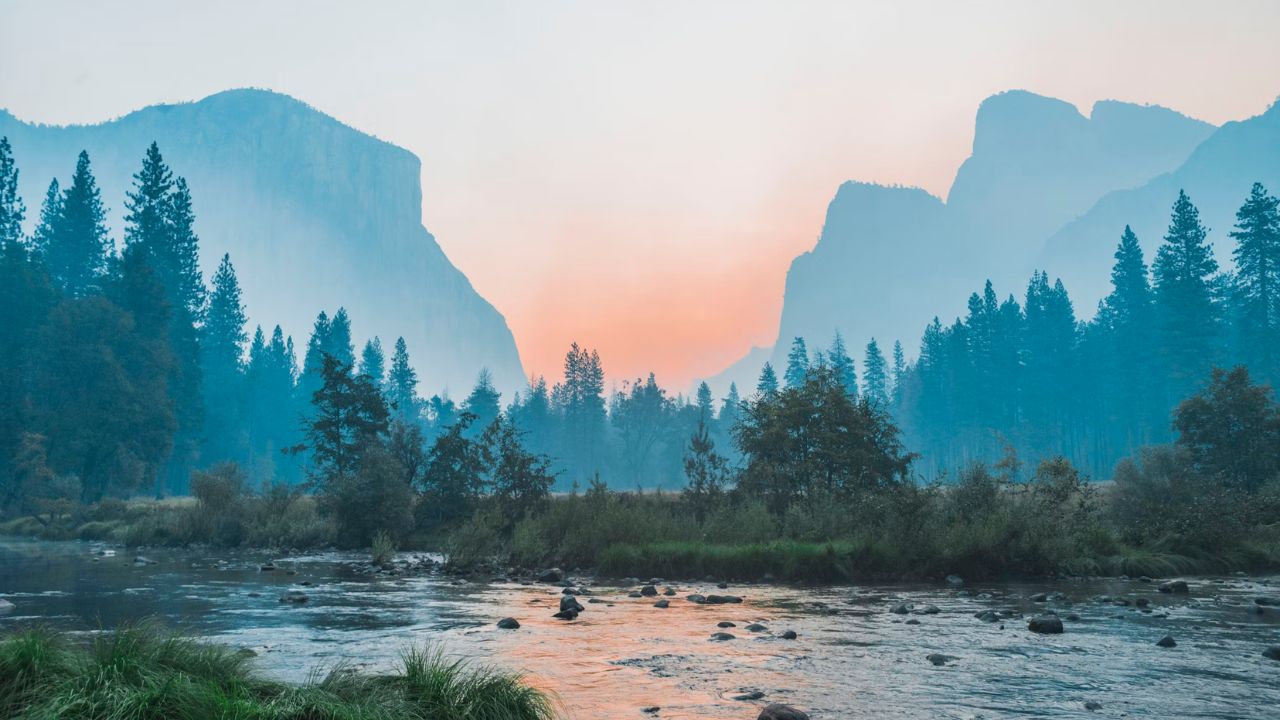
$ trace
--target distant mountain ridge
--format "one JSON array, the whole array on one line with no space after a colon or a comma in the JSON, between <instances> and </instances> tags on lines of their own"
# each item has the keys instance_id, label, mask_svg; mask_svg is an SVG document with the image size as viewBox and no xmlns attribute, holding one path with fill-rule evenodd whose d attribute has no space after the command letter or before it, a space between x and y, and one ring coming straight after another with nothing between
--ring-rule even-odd
<instances>
[{"instance_id":1,"label":"distant mountain ridge","mask_svg":"<svg viewBox=\"0 0 1280 720\"><path fill-rule=\"evenodd\" d=\"M1041 260L1045 238L1088 211L1107 193L1140 186L1154 176L1176 169L1215 132L1214 126L1162 107L1137 105L1110 100L1097 102L1087 118L1069 103L1019 90L988 97L977 110L973 151L960 167L945 202L921 189L856 182L842 183L830 205L816 247L796 258L788 271L778 337L767 358L780 370L792 337L805 337L811 351L825 348L836 329L841 331L860 368L864 343L874 336L887 354L894 340L900 340L909 357L915 354L923 326L936 315L946 320L963 313L968 295L990 278L1002 298L1012 293L1021 300L1029 276ZM731 381L752 387L766 354L756 351L708 381L721 393ZM1094 269L1105 281L1109 262ZM1113 247L1119 228L1107 239Z\"/></svg>"},{"instance_id":2,"label":"distant mountain ridge","mask_svg":"<svg viewBox=\"0 0 1280 720\"><path fill-rule=\"evenodd\" d=\"M125 193L149 142L156 141L175 174L187 178L194 198L203 269L208 278L223 252L230 252L242 285L251 324L280 325L303 347L317 313L347 307L359 342L378 334L388 352L397 335L404 335L424 393L449 388L456 397L467 393L481 367L489 367L497 387L508 393L525 386L525 377L514 339L502 315L473 288L422 224L421 163L411 152L358 131L289 96L262 90L231 90L191 103L151 106L101 124L58 127L25 123L0 110L0 135L8 135L20 173L20 191L28 206L28 224L33 223L51 177L66 182L81 148L88 151L107 206L112 236L120 241Z\"/></svg>"}]
</instances>

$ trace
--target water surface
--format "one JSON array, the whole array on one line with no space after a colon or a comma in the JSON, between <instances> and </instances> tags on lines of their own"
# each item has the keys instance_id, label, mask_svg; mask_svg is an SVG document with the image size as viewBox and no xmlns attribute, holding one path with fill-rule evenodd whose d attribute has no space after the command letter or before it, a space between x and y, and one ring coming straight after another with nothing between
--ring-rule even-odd
<instances>
[{"instance_id":1,"label":"water surface","mask_svg":"<svg viewBox=\"0 0 1280 720\"><path fill-rule=\"evenodd\" d=\"M1264 718L1280 707L1280 663L1261 656L1268 644L1280 644L1280 607L1256 613L1255 596L1280 597L1280 578L1192 578L1189 595L1162 594L1154 584L1132 580L1085 580L1016 584L973 584L962 590L919 584L811 588L671 582L677 593L666 610L654 607L657 598L628 598L635 588L581 579L593 594L580 597L587 610L573 623L553 619L562 588L506 582L463 582L440 576L376 579L351 572L341 554L273 556L260 552L152 549L141 552L156 564L134 565L135 552L84 543L0 541L0 596L17 606L0 620L0 630L38 622L86 632L145 617L157 617L176 629L259 652L258 667L278 678L302 681L316 668L344 664L376 670L391 667L405 646L432 642L451 654L528 673L532 683L554 692L571 718L753 718L768 701L804 707L815 718L1159 717L1170 718ZM992 624L973 617L980 610L1033 615L1048 608L1069 619L1063 635L1035 635L1017 616ZM698 605L683 599L692 592L740 595L742 604ZM281 603L278 596L290 589L306 591L310 601L299 606ZM917 610L936 605L937 614L895 614L889 610L902 602ZM523 624L517 631L497 630L493 623L509 615ZM1057 591L1066 598L1037 604L1031 595ZM1177 639L1175 649L1154 645L1166 633ZM932 653L952 656L940 667L925 658ZM736 636L727 642L709 639L720 630ZM787 629L799 634L794 641L779 637ZM259 570L269 560L278 570Z\"/></svg>"}]
</instances>

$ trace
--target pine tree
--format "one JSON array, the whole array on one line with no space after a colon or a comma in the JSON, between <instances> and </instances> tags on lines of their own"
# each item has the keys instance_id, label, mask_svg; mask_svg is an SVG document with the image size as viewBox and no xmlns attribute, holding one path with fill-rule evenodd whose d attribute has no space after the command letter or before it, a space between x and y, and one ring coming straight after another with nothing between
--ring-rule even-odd
<instances>
[{"instance_id":1,"label":"pine tree","mask_svg":"<svg viewBox=\"0 0 1280 720\"><path fill-rule=\"evenodd\" d=\"M1280 382L1280 199L1270 195L1260 183L1254 183L1249 196L1237 212L1235 230L1229 234L1238 242L1233 251L1236 266L1234 296L1239 312L1238 333L1241 356L1252 369L1255 377L1270 383Z\"/></svg>"},{"instance_id":2,"label":"pine tree","mask_svg":"<svg viewBox=\"0 0 1280 720\"><path fill-rule=\"evenodd\" d=\"M194 233L194 216L189 192L182 180L176 183L155 142L147 148L141 169L133 177L133 185L126 199L125 234L126 246L143 255L165 291L165 300L170 309L169 341L177 361L169 378L178 424L172 460L167 468L170 490L183 494L194 462L205 418L204 398L201 391L204 386L198 325L204 313L205 291L198 263L198 240Z\"/></svg>"},{"instance_id":3,"label":"pine tree","mask_svg":"<svg viewBox=\"0 0 1280 720\"><path fill-rule=\"evenodd\" d=\"M848 354L843 338L839 330L834 333L832 344L826 354L826 361L840 382L844 386L851 397L856 397L858 393L858 383L854 361Z\"/></svg>"},{"instance_id":4,"label":"pine tree","mask_svg":"<svg viewBox=\"0 0 1280 720\"><path fill-rule=\"evenodd\" d=\"M344 308L340 307L332 319L328 340L325 352L333 356L339 363L350 371L355 367L355 357L350 320Z\"/></svg>"},{"instance_id":5,"label":"pine tree","mask_svg":"<svg viewBox=\"0 0 1280 720\"><path fill-rule=\"evenodd\" d=\"M385 366L384 355L379 337L375 336L374 338L366 342L361 354L359 373L367 378L377 387L381 390L385 379Z\"/></svg>"},{"instance_id":6,"label":"pine tree","mask_svg":"<svg viewBox=\"0 0 1280 720\"><path fill-rule=\"evenodd\" d=\"M1154 298L1148 276L1148 269L1140 243L1130 227L1126 225L1114 256L1115 260L1111 275L1112 291L1103 301L1095 323L1103 328L1107 340L1102 375L1098 380L1106 390L1102 393L1109 406L1108 416L1122 427L1119 440L1127 453L1156 439L1155 434L1167 409L1157 394L1158 389L1148 362L1155 334Z\"/></svg>"},{"instance_id":7,"label":"pine tree","mask_svg":"<svg viewBox=\"0 0 1280 720\"><path fill-rule=\"evenodd\" d=\"M761 371L757 384L757 394L760 396L767 396L777 393L779 389L779 385L776 374L769 362L766 362Z\"/></svg>"},{"instance_id":8,"label":"pine tree","mask_svg":"<svg viewBox=\"0 0 1280 720\"><path fill-rule=\"evenodd\" d=\"M420 412L417 391L418 378L410 363L407 346L402 336L396 340L390 371L387 380L386 394L394 416L405 422L418 422Z\"/></svg>"},{"instance_id":9,"label":"pine tree","mask_svg":"<svg viewBox=\"0 0 1280 720\"><path fill-rule=\"evenodd\" d=\"M476 419L471 428L471 437L477 437L481 434L498 418L500 411L500 394L493 385L491 372L486 368L482 368L478 375L476 383L463 405L463 411L474 415Z\"/></svg>"},{"instance_id":10,"label":"pine tree","mask_svg":"<svg viewBox=\"0 0 1280 720\"><path fill-rule=\"evenodd\" d=\"M887 384L888 382L886 360L875 339L873 337L866 346L864 366L864 394L868 402L881 409L887 409L889 400Z\"/></svg>"},{"instance_id":11,"label":"pine tree","mask_svg":"<svg viewBox=\"0 0 1280 720\"><path fill-rule=\"evenodd\" d=\"M892 404L895 408L901 406L903 395L903 390L907 369L904 352L900 341L895 340L892 353L892 381L893 385L891 395Z\"/></svg>"},{"instance_id":12,"label":"pine tree","mask_svg":"<svg viewBox=\"0 0 1280 720\"><path fill-rule=\"evenodd\" d=\"M1185 396L1206 377L1215 359L1216 340L1219 335L1219 313L1211 287L1211 277L1219 270L1211 246L1206 240L1207 232L1200 222L1198 210L1181 190L1173 208L1170 226L1153 264L1156 306L1159 318L1160 342L1168 368L1167 400L1171 403Z\"/></svg>"},{"instance_id":13,"label":"pine tree","mask_svg":"<svg viewBox=\"0 0 1280 720\"><path fill-rule=\"evenodd\" d=\"M741 414L741 405L742 401L735 383L731 382L728 392L723 400L719 415L719 420L722 427L722 432L727 433L731 433Z\"/></svg>"},{"instance_id":14,"label":"pine tree","mask_svg":"<svg viewBox=\"0 0 1280 720\"><path fill-rule=\"evenodd\" d=\"M699 415L702 421L710 425L715 418L715 412L711 390L707 383L704 381L698 385L696 396L696 402L698 409Z\"/></svg>"},{"instance_id":15,"label":"pine tree","mask_svg":"<svg viewBox=\"0 0 1280 720\"><path fill-rule=\"evenodd\" d=\"M56 218L51 234L42 250L44 262L56 286L71 297L81 297L98 292L106 270L108 254L111 244L105 224L105 212L97 185L91 170L88 153L81 151L71 185L62 193Z\"/></svg>"},{"instance_id":16,"label":"pine tree","mask_svg":"<svg viewBox=\"0 0 1280 720\"><path fill-rule=\"evenodd\" d=\"M50 181L44 201L41 207L39 220L31 240L32 249L34 254L41 259L47 258L51 248L57 245L56 234L61 227L62 207L62 193L58 182L56 178Z\"/></svg>"},{"instance_id":17,"label":"pine tree","mask_svg":"<svg viewBox=\"0 0 1280 720\"><path fill-rule=\"evenodd\" d=\"M208 309L203 327L201 344L206 418L205 460L242 460L246 457L248 438L245 432L246 422L244 404L244 345L248 339L245 329L247 320L238 281L228 253L224 255L213 277ZM254 338L260 346L262 340L260 327Z\"/></svg>"},{"instance_id":18,"label":"pine tree","mask_svg":"<svg viewBox=\"0 0 1280 720\"><path fill-rule=\"evenodd\" d=\"M604 374L599 354L573 343L565 359L564 379L552 392L564 417L562 455L571 481L586 481L602 469L605 425Z\"/></svg>"},{"instance_id":19,"label":"pine tree","mask_svg":"<svg viewBox=\"0 0 1280 720\"><path fill-rule=\"evenodd\" d=\"M787 365L784 377L787 388L794 388L803 384L808 373L809 367L809 358L805 342L802 337L795 337L793 341L787 357Z\"/></svg>"},{"instance_id":20,"label":"pine tree","mask_svg":"<svg viewBox=\"0 0 1280 720\"><path fill-rule=\"evenodd\" d=\"M19 172L15 165L7 137L0 137L0 252L8 252L10 245L22 244L23 238L22 224L25 218L25 206L18 192L18 184Z\"/></svg>"}]
</instances>

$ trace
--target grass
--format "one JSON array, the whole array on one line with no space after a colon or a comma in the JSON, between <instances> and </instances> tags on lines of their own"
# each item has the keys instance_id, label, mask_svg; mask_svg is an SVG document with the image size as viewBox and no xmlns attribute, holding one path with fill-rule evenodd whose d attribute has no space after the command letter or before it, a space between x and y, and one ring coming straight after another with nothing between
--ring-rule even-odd
<instances>
[{"instance_id":1,"label":"grass","mask_svg":"<svg viewBox=\"0 0 1280 720\"><path fill-rule=\"evenodd\" d=\"M99 635L87 643L77 643L65 635L44 629L27 630L0 640L0 717L22 720L178 720L206 718L238 720L548 720L558 716L550 697L522 682L520 676L449 660L435 650L413 649L404 652L399 672L371 676L339 668L301 686L265 680L253 670L251 654L174 635L147 623Z\"/></svg>"}]
</instances>

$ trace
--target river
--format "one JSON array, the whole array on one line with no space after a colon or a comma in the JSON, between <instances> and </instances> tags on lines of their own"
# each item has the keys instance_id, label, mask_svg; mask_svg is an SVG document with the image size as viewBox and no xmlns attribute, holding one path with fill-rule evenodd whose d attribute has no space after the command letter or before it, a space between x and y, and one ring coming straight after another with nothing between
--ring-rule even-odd
<instances>
[{"instance_id":1,"label":"river","mask_svg":"<svg viewBox=\"0 0 1280 720\"><path fill-rule=\"evenodd\" d=\"M569 718L754 718L764 704L777 701L806 709L814 719L857 718L1156 717L1167 718L1272 718L1280 704L1280 663L1261 656L1268 645L1280 644L1280 607L1256 608L1255 597L1280 597L1280 578L1189 578L1189 594L1158 593L1156 583L1119 579L972 584L961 590L935 585L869 585L813 588L670 582L676 593L665 609L653 607L658 597L629 598L636 587L578 578L592 593L579 598L587 609L573 622L552 619L562 591L558 586L509 582L465 582L437 575L382 580L354 573L343 562L356 557L335 553L272 556L262 552L149 549L142 553L155 564L134 564L136 552L85 543L0 540L0 596L16 606L0 619L0 631L37 623L85 632L151 616L180 631L256 651L258 667L273 677L304 682L315 667L351 666L373 670L392 668L403 647L430 642L451 655L527 673L530 682L554 693ZM1047 609L1067 619L1061 636L1029 633L1025 618ZM696 604L685 599L691 592L741 595L741 604ZM277 599L287 590L303 590L310 601L291 605ZM932 604L937 614L896 614L890 609L902 602L921 612ZM521 622L519 630L498 630L494 622L509 615ZM985 609L1010 616L999 622L984 622L974 616ZM1176 648L1155 645L1166 633L1176 638ZM1040 592L1063 594L1045 603L1031 600ZM932 654L949 656L940 666L926 658ZM733 640L711 640L715 632L729 632ZM274 560L276 571L259 569Z\"/></svg>"}]
</instances>

